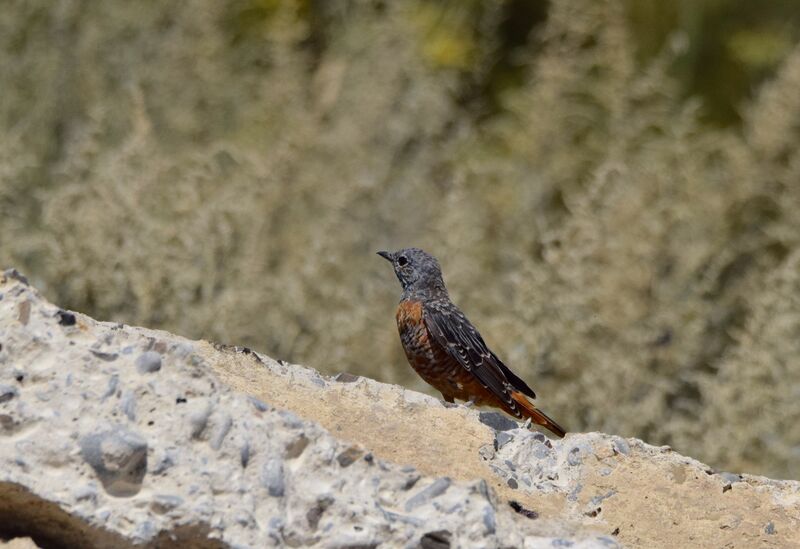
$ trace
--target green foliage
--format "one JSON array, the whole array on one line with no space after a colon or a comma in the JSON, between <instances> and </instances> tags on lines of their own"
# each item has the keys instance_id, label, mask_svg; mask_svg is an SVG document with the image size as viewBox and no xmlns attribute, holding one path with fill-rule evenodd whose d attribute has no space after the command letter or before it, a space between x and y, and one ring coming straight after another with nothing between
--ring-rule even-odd
<instances>
[{"instance_id":1,"label":"green foliage","mask_svg":"<svg viewBox=\"0 0 800 549\"><path fill-rule=\"evenodd\" d=\"M417 244L440 257L451 292L501 356L536 388L545 409L573 430L605 430L669 445L723 468L797 477L800 410L799 218L800 48L743 111L741 129L712 130L698 123L698 109L670 74L681 51L666 48L646 62L639 61L622 5L612 0L552 3L546 23L509 54L508 15L516 2L502 2L491 8L481 2L281 2L258 0L182 3L94 2L27 0L0 12L0 79L6 84L0 111L0 260L25 270L53 301L101 318L168 329L188 336L241 344L330 372L346 370L424 390L402 356L392 316L399 286L376 250Z\"/></svg>"}]
</instances>

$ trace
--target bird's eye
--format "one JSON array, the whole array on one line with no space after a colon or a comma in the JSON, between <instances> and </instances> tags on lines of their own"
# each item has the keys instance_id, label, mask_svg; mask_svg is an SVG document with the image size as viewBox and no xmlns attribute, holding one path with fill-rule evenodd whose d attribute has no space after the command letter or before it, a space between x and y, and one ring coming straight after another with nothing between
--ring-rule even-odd
<instances>
[{"instance_id":1,"label":"bird's eye","mask_svg":"<svg viewBox=\"0 0 800 549\"><path fill-rule=\"evenodd\" d=\"M397 260L399 266L404 266L408 264L408 259L404 256L400 256Z\"/></svg>"}]
</instances>

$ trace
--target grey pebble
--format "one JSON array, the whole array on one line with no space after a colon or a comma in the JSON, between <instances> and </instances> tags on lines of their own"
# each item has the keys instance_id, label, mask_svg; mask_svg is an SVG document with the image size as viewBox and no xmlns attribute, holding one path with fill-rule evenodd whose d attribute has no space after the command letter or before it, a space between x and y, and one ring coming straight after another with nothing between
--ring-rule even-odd
<instances>
[{"instance_id":1,"label":"grey pebble","mask_svg":"<svg viewBox=\"0 0 800 549\"><path fill-rule=\"evenodd\" d=\"M207 400L193 405L195 410L189 415L188 419L190 427L190 436L194 439L199 439L202 435L207 427L209 418L212 412L211 404Z\"/></svg>"},{"instance_id":2,"label":"grey pebble","mask_svg":"<svg viewBox=\"0 0 800 549\"><path fill-rule=\"evenodd\" d=\"M223 413L220 418L209 441L210 446L215 450L219 450L224 440L232 426L232 419L230 415L226 413Z\"/></svg>"},{"instance_id":3,"label":"grey pebble","mask_svg":"<svg viewBox=\"0 0 800 549\"><path fill-rule=\"evenodd\" d=\"M184 500L180 496L158 494L158 495L154 496L150 504L150 509L159 514L164 514L182 505Z\"/></svg>"},{"instance_id":4,"label":"grey pebble","mask_svg":"<svg viewBox=\"0 0 800 549\"><path fill-rule=\"evenodd\" d=\"M151 373L161 370L162 360L160 353L153 351L146 351L137 357L135 364L137 370L140 374Z\"/></svg>"},{"instance_id":5,"label":"grey pebble","mask_svg":"<svg viewBox=\"0 0 800 549\"><path fill-rule=\"evenodd\" d=\"M506 431L518 428L518 424L504 415L498 412L493 412L481 411L479 414L479 420L486 425L498 431Z\"/></svg>"},{"instance_id":6,"label":"grey pebble","mask_svg":"<svg viewBox=\"0 0 800 549\"><path fill-rule=\"evenodd\" d=\"M774 524L771 520L767 525L766 525L764 530L766 534L771 535L775 535L776 531Z\"/></svg>"},{"instance_id":7,"label":"grey pebble","mask_svg":"<svg viewBox=\"0 0 800 549\"><path fill-rule=\"evenodd\" d=\"M269 410L269 406L258 398L252 396L248 396L247 399L257 410L261 412L265 412Z\"/></svg>"},{"instance_id":8,"label":"grey pebble","mask_svg":"<svg viewBox=\"0 0 800 549\"><path fill-rule=\"evenodd\" d=\"M721 477L726 481L732 484L734 483L741 482L741 475L736 474L727 472L720 472L719 475Z\"/></svg>"},{"instance_id":9,"label":"grey pebble","mask_svg":"<svg viewBox=\"0 0 800 549\"><path fill-rule=\"evenodd\" d=\"M486 529L487 535L493 535L496 531L496 517L494 508L490 505L485 505L483 513L483 522Z\"/></svg>"},{"instance_id":10,"label":"grey pebble","mask_svg":"<svg viewBox=\"0 0 800 549\"><path fill-rule=\"evenodd\" d=\"M119 382L119 374L113 374L110 378L105 392L100 397L103 401L107 398L111 396L116 392Z\"/></svg>"},{"instance_id":11,"label":"grey pebble","mask_svg":"<svg viewBox=\"0 0 800 549\"><path fill-rule=\"evenodd\" d=\"M113 426L109 430L83 437L80 441L81 453L82 457L93 469L102 483L104 488L110 495L118 497L129 497L138 493L147 470L147 452L148 446L146 440L136 433L120 426Z\"/></svg>"},{"instance_id":12,"label":"grey pebble","mask_svg":"<svg viewBox=\"0 0 800 549\"><path fill-rule=\"evenodd\" d=\"M499 450L514 439L513 435L511 435L504 431L500 431L495 433L495 440L494 444L495 450Z\"/></svg>"},{"instance_id":13,"label":"grey pebble","mask_svg":"<svg viewBox=\"0 0 800 549\"><path fill-rule=\"evenodd\" d=\"M273 497L282 497L285 493L285 485L283 461L279 458L269 458L262 467L261 480L262 485L267 489L269 495Z\"/></svg>"},{"instance_id":14,"label":"grey pebble","mask_svg":"<svg viewBox=\"0 0 800 549\"><path fill-rule=\"evenodd\" d=\"M90 352L96 357L104 361L109 362L115 361L119 356L117 353L113 353L105 352L93 349L90 349Z\"/></svg>"},{"instance_id":15,"label":"grey pebble","mask_svg":"<svg viewBox=\"0 0 800 549\"><path fill-rule=\"evenodd\" d=\"M420 540L419 547L421 549L449 549L451 546L451 539L452 535L450 531L446 530L439 530L437 531L429 532L423 535Z\"/></svg>"},{"instance_id":16,"label":"grey pebble","mask_svg":"<svg viewBox=\"0 0 800 549\"><path fill-rule=\"evenodd\" d=\"M406 512L409 512L418 507L425 504L446 492L451 484L451 479L447 477L440 477L427 487L417 493L406 501L405 506Z\"/></svg>"},{"instance_id":17,"label":"grey pebble","mask_svg":"<svg viewBox=\"0 0 800 549\"><path fill-rule=\"evenodd\" d=\"M628 443L625 439L621 438L614 438L613 444L614 450L621 454L626 455L630 454L630 447Z\"/></svg>"},{"instance_id":18,"label":"grey pebble","mask_svg":"<svg viewBox=\"0 0 800 549\"><path fill-rule=\"evenodd\" d=\"M245 440L243 444L240 449L240 461L243 469L248 466L250 458L250 446L249 441Z\"/></svg>"},{"instance_id":19,"label":"grey pebble","mask_svg":"<svg viewBox=\"0 0 800 549\"><path fill-rule=\"evenodd\" d=\"M18 396L18 391L14 386L4 385L0 384L0 404L7 402Z\"/></svg>"},{"instance_id":20,"label":"grey pebble","mask_svg":"<svg viewBox=\"0 0 800 549\"><path fill-rule=\"evenodd\" d=\"M136 397L132 390L127 390L123 392L120 404L120 407L123 412L131 421L135 421L136 417Z\"/></svg>"},{"instance_id":21,"label":"grey pebble","mask_svg":"<svg viewBox=\"0 0 800 549\"><path fill-rule=\"evenodd\" d=\"M193 345L185 342L181 342L173 346L172 350L176 356L183 359L194 353L194 349Z\"/></svg>"}]
</instances>

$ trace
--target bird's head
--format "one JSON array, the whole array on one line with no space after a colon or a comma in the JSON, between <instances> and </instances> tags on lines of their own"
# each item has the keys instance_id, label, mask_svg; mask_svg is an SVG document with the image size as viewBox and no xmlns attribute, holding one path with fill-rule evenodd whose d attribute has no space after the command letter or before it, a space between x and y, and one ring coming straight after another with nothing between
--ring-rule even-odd
<instances>
[{"instance_id":1,"label":"bird's head","mask_svg":"<svg viewBox=\"0 0 800 549\"><path fill-rule=\"evenodd\" d=\"M393 252L381 251L376 253L392 263L395 273L401 284L405 293L413 294L418 293L423 294L446 293L440 265L435 257L418 248L406 248Z\"/></svg>"}]
</instances>

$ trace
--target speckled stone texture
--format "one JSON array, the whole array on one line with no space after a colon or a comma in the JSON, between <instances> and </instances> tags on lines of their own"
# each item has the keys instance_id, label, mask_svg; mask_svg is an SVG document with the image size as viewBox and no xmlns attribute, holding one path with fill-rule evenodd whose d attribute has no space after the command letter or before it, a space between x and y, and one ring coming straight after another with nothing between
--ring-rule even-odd
<instances>
[{"instance_id":1,"label":"speckled stone texture","mask_svg":"<svg viewBox=\"0 0 800 549\"><path fill-rule=\"evenodd\" d=\"M42 546L99 547L316 547L337 548L400 547L552 547L553 543L584 547L615 547L614 538L570 527L543 526L516 512L489 489L484 479L459 480L423 475L413 466L386 462L361 446L335 438L317 424L263 400L230 389L218 379L207 357L198 352L198 344L166 333L95 321L46 302L17 272L6 271L0 282L0 539L30 536ZM249 368L253 358L239 352Z\"/></svg>"},{"instance_id":2,"label":"speckled stone texture","mask_svg":"<svg viewBox=\"0 0 800 549\"><path fill-rule=\"evenodd\" d=\"M326 377L312 369L274 360L247 349L188 340L163 332L96 321L48 303L14 270L0 275L0 537L19 547L197 547L452 548L751 547L800 547L800 483L716 471L669 449L602 433L569 434L564 440L553 440L494 412L447 406L431 397L349 374Z\"/></svg>"}]
</instances>

